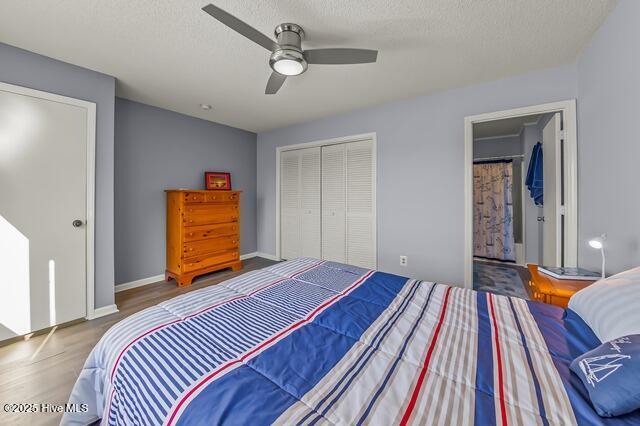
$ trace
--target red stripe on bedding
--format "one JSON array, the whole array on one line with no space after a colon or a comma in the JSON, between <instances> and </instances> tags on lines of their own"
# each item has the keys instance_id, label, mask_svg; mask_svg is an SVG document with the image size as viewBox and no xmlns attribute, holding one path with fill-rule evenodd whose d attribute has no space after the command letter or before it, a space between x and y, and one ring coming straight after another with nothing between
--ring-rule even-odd
<instances>
[{"instance_id":1,"label":"red stripe on bedding","mask_svg":"<svg viewBox=\"0 0 640 426\"><path fill-rule=\"evenodd\" d=\"M342 292L336 295L332 298L326 301L309 314L303 319L274 335L249 351L245 353L242 357L236 359L228 362L219 367L204 378L199 381L199 383L189 390L171 410L171 414L168 420L165 424L168 426L172 424L185 402L196 392L220 373L234 365L245 361L261 349L285 336L290 332L304 325L339 299L345 296L371 276L376 271L370 270L370 271Z\"/></svg>"},{"instance_id":2,"label":"red stripe on bedding","mask_svg":"<svg viewBox=\"0 0 640 426\"><path fill-rule=\"evenodd\" d=\"M114 364L110 377L111 382L112 382L121 359L131 346L146 336L158 330L179 322L184 321L201 314L207 311L228 303L238 300L250 297L257 293L282 282L295 277L317 266L321 265L325 261L321 261L311 265L294 274L290 277L286 277L266 285L246 295L241 295L212 305L204 308L197 312L189 315L181 319L177 319L164 324L159 325L149 330L137 337L125 346L123 350L119 354Z\"/></svg>"},{"instance_id":3,"label":"red stripe on bedding","mask_svg":"<svg viewBox=\"0 0 640 426\"><path fill-rule=\"evenodd\" d=\"M489 303L494 332L494 341L496 352L498 375L498 385L500 408L502 424L504 426L508 426L506 410L506 406L504 398L503 371L501 351L498 332L498 327L494 307L492 294L488 292Z\"/></svg>"},{"instance_id":4,"label":"red stripe on bedding","mask_svg":"<svg viewBox=\"0 0 640 426\"><path fill-rule=\"evenodd\" d=\"M407 425L413 411L422 387L435 346L443 323L447 307L450 293L452 288L448 287L445 294L445 298L442 306L438 323L434 332L434 335L429 346L418 380L412 394L411 398L400 423L401 426Z\"/></svg>"}]
</instances>

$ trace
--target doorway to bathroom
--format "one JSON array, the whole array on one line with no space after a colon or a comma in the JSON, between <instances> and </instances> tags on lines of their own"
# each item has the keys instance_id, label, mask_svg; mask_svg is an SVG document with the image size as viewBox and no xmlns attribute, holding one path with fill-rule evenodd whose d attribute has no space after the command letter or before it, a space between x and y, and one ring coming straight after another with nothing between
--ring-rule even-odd
<instances>
[{"instance_id":1,"label":"doorway to bathroom","mask_svg":"<svg viewBox=\"0 0 640 426\"><path fill-rule=\"evenodd\" d=\"M466 120L465 144L467 157L466 208L466 284L470 288L529 299L527 264L551 266L575 266L577 246L575 165L575 102L569 101L469 117Z\"/></svg>"}]
</instances>

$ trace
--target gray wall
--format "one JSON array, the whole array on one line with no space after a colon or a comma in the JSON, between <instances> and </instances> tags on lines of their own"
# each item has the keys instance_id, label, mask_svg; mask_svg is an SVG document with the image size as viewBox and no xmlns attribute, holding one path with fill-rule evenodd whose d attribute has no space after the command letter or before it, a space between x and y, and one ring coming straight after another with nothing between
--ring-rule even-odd
<instances>
[{"instance_id":1,"label":"gray wall","mask_svg":"<svg viewBox=\"0 0 640 426\"><path fill-rule=\"evenodd\" d=\"M114 176L114 113L115 79L109 76L0 43L0 81L12 84L93 102L97 104L96 164L95 249L95 308L114 304L114 190L113 186Z\"/></svg>"},{"instance_id":2,"label":"gray wall","mask_svg":"<svg viewBox=\"0 0 640 426\"><path fill-rule=\"evenodd\" d=\"M589 239L604 232L609 235L606 244L608 273L614 273L640 264L640 165L640 141L638 137L638 114L640 110L640 57L638 53L640 2L632 0L622 0L595 35L579 60L577 70L579 94L578 112L579 134L579 260L581 265L596 270L600 269L600 254L586 245Z\"/></svg>"},{"instance_id":3,"label":"gray wall","mask_svg":"<svg viewBox=\"0 0 640 426\"><path fill-rule=\"evenodd\" d=\"M242 130L130 101L116 98L115 151L115 225L115 278L117 284L157 275L163 273L165 268L165 231L166 201L164 190L170 188L185 188L204 189L204 171L221 171L232 172L232 188L243 190L241 198L241 253L245 254L256 251L256 134Z\"/></svg>"},{"instance_id":4,"label":"gray wall","mask_svg":"<svg viewBox=\"0 0 640 426\"><path fill-rule=\"evenodd\" d=\"M377 180L378 246L378 265L379 269L425 279L462 284L464 280L464 178L464 117L486 112L576 98L575 66L566 66L392 103L258 134L258 251L275 254L275 181L276 147L286 145L369 132L377 132L378 168ZM408 267L399 266L399 255L408 255Z\"/></svg>"}]
</instances>

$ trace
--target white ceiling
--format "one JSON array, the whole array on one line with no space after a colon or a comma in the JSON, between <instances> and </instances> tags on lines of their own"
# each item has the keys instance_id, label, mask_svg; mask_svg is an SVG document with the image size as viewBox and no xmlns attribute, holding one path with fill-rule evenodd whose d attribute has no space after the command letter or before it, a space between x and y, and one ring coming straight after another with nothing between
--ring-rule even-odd
<instances>
[{"instance_id":1,"label":"white ceiling","mask_svg":"<svg viewBox=\"0 0 640 426\"><path fill-rule=\"evenodd\" d=\"M523 126L537 123L542 115L538 114L539 115L531 115L527 116L510 118L479 123L473 125L473 135L474 139L494 137L517 135Z\"/></svg>"},{"instance_id":2,"label":"white ceiling","mask_svg":"<svg viewBox=\"0 0 640 426\"><path fill-rule=\"evenodd\" d=\"M264 96L264 88L270 73L268 62L269 52L222 25L200 9L210 0L1 0L0 5L0 41L12 45L114 76L118 79L118 96L253 131L262 131L389 101L471 84L572 62L615 5L617 0L466 0L270 0L252 1L214 0L216 4L271 37L275 25L285 21L302 25L308 37L302 47L354 47L379 49L378 63L347 66L313 66L303 75L288 80L277 95ZM202 103L212 104L213 109L205 112L198 107Z\"/></svg>"}]
</instances>

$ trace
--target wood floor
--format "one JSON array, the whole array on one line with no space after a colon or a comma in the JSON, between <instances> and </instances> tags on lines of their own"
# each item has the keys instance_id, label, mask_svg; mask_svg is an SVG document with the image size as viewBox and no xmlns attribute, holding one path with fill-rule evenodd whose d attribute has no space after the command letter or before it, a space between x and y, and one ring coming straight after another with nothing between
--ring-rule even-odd
<instances>
[{"instance_id":1,"label":"wood floor","mask_svg":"<svg viewBox=\"0 0 640 426\"><path fill-rule=\"evenodd\" d=\"M276 263L262 258L253 258L244 261L243 269L236 272L229 270L213 273L196 280L191 286L178 288L174 281L157 283L116 293L116 303L120 313L58 329L53 329L50 333L41 335L0 348L0 425L58 425L63 414L8 414L3 411L4 404L19 403L44 403L61 404L65 403L89 353L104 333L115 323L136 312L182 294L221 282L235 276Z\"/></svg>"}]
</instances>

